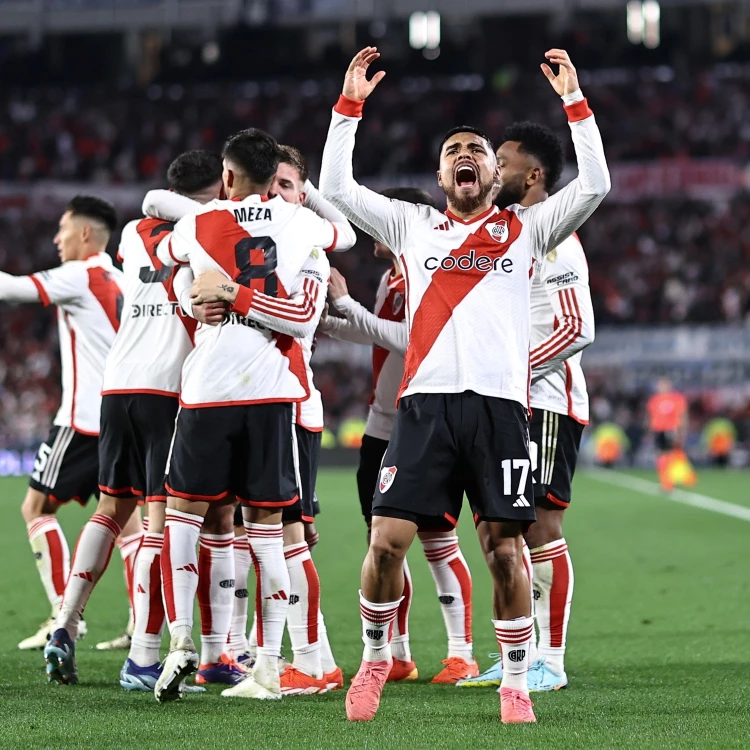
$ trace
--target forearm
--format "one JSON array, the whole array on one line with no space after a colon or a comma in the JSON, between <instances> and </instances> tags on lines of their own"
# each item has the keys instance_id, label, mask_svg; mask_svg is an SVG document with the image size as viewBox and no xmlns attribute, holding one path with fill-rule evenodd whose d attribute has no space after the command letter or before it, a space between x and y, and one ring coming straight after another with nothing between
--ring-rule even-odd
<instances>
[{"instance_id":1,"label":"forearm","mask_svg":"<svg viewBox=\"0 0 750 750\"><path fill-rule=\"evenodd\" d=\"M240 287L236 298L231 305L231 310L272 330L297 338L304 338L315 332L320 315L321 304L315 302L319 295L316 282L308 278L304 284L302 291L288 299L280 299L266 295L248 287Z\"/></svg>"},{"instance_id":2,"label":"forearm","mask_svg":"<svg viewBox=\"0 0 750 750\"><path fill-rule=\"evenodd\" d=\"M322 195L315 187L310 180L307 180L304 187L305 197L305 206L323 218L327 220L336 228L337 236L334 251L346 251L356 243L356 235L350 223L344 214Z\"/></svg>"},{"instance_id":3,"label":"forearm","mask_svg":"<svg viewBox=\"0 0 750 750\"><path fill-rule=\"evenodd\" d=\"M142 203L142 211L145 216L164 219L168 221L177 221L187 215L196 211L201 206L197 201L170 190L156 189L147 192Z\"/></svg>"},{"instance_id":4,"label":"forearm","mask_svg":"<svg viewBox=\"0 0 750 750\"><path fill-rule=\"evenodd\" d=\"M334 301L336 307L359 333L372 344L377 345L404 356L408 343L408 331L405 321L391 321L380 318L370 312L359 303L347 295Z\"/></svg>"},{"instance_id":5,"label":"forearm","mask_svg":"<svg viewBox=\"0 0 750 750\"><path fill-rule=\"evenodd\" d=\"M15 276L0 271L0 300L11 302L39 302L41 298L40 288L42 283L36 281L30 276Z\"/></svg>"},{"instance_id":6,"label":"forearm","mask_svg":"<svg viewBox=\"0 0 750 750\"><path fill-rule=\"evenodd\" d=\"M371 346L373 342L367 337L354 327L351 321L345 318L340 318L329 316L325 320L320 323L318 330L326 334L331 338L356 344L367 346Z\"/></svg>"}]
</instances>

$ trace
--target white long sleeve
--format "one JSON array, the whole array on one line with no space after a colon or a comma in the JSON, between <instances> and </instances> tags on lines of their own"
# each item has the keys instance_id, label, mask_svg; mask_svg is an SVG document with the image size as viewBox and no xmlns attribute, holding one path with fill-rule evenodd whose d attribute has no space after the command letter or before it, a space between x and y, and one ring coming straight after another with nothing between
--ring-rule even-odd
<instances>
[{"instance_id":1,"label":"white long sleeve","mask_svg":"<svg viewBox=\"0 0 750 750\"><path fill-rule=\"evenodd\" d=\"M611 182L600 133L593 115L580 91L567 97L565 106L577 159L579 176L548 199L533 206L520 209L518 213L520 219L530 224L535 240L533 244L539 259L578 229L594 211L610 190Z\"/></svg>"},{"instance_id":2,"label":"white long sleeve","mask_svg":"<svg viewBox=\"0 0 750 750\"><path fill-rule=\"evenodd\" d=\"M354 330L360 334L365 341L357 343L374 344L404 356L408 345L408 329L406 321L392 321L378 317L348 295L334 301L335 306L344 316Z\"/></svg>"},{"instance_id":3,"label":"white long sleeve","mask_svg":"<svg viewBox=\"0 0 750 750\"><path fill-rule=\"evenodd\" d=\"M0 299L9 302L40 302L40 296L38 288L30 276L15 276L4 272L0 272Z\"/></svg>"},{"instance_id":4,"label":"white long sleeve","mask_svg":"<svg viewBox=\"0 0 750 750\"><path fill-rule=\"evenodd\" d=\"M175 274L173 280L173 290L183 312L191 318L195 318L192 307L190 295L191 288L194 280L194 275L192 269L188 266L179 266Z\"/></svg>"},{"instance_id":5,"label":"white long sleeve","mask_svg":"<svg viewBox=\"0 0 750 750\"><path fill-rule=\"evenodd\" d=\"M328 220L336 228L337 236L334 251L339 252L349 250L356 242L356 233L345 215L321 194L308 178L304 186L305 198L304 205L321 217Z\"/></svg>"},{"instance_id":6,"label":"white long sleeve","mask_svg":"<svg viewBox=\"0 0 750 750\"><path fill-rule=\"evenodd\" d=\"M187 215L193 213L201 206L199 202L175 192L163 189L154 189L147 192L142 202L142 211L145 216L164 219L170 221L177 221Z\"/></svg>"}]
</instances>

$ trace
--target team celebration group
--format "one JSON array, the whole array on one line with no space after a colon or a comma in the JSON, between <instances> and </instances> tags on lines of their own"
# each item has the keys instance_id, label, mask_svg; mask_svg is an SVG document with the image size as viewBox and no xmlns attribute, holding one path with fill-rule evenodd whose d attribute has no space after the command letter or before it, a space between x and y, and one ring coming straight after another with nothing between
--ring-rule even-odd
<instances>
[{"instance_id":1,"label":"team celebration group","mask_svg":"<svg viewBox=\"0 0 750 750\"><path fill-rule=\"evenodd\" d=\"M507 127L498 148L478 129L461 124L447 133L440 146L437 180L448 206L440 212L428 192L407 186L375 193L354 181L351 156L365 103L386 73L369 74L378 50L369 46L356 55L347 71L323 153L319 190L312 186L301 153L254 128L229 137L221 155L193 150L176 157L167 174L168 190L151 190L143 201L143 217L123 227L116 268L105 248L118 223L113 205L93 196L78 196L67 204L55 240L62 264L31 276L0 275L0 299L57 306L64 396L49 437L39 448L22 511L52 615L19 649L43 649L48 679L69 686L79 681L75 642L87 631L82 613L117 544L123 557L131 609L127 635L99 647L130 647L118 679L125 690L150 691L163 703L221 682L224 697L269 700L341 689L346 683L329 644L313 550L318 503L315 488L324 412L311 364L316 334L372 346L373 392L356 480L369 543L359 593L364 649L361 665L348 686L345 704L349 721L373 720L386 682L417 679L407 628L413 588L405 554L418 534L433 576L447 631L447 656L433 682L462 687L497 686L502 723L536 722L529 693L567 687L564 658L574 574L562 528L588 405L580 353L595 337L586 258L575 232L606 196L610 183L600 134L566 51L552 48L540 68L567 112L579 177L550 196L565 164L562 143L545 124L524 122ZM466 497L493 582L493 609L499 659L481 675L472 650L472 581L455 529ZM354 225L373 239L375 256L391 262L379 285L373 313L349 296L345 278L329 264L329 254L355 245ZM55 513L68 501L84 503L98 493L98 507L78 537L73 559ZM255 576L255 608L248 634L248 575ZM192 635L195 596L201 619L200 656ZM288 628L292 659L281 657L283 629ZM165 623L171 637L164 660L159 648Z\"/></svg>"}]
</instances>

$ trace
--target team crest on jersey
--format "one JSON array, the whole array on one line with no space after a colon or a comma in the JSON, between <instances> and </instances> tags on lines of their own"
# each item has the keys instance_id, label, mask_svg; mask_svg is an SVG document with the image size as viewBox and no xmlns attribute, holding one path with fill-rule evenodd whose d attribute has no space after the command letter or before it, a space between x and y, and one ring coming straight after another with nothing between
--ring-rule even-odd
<instances>
[{"instance_id":1,"label":"team crest on jersey","mask_svg":"<svg viewBox=\"0 0 750 750\"><path fill-rule=\"evenodd\" d=\"M392 465L391 467L383 467L380 474L379 487L381 493L384 493L388 491L392 485L398 468Z\"/></svg>"},{"instance_id":2,"label":"team crest on jersey","mask_svg":"<svg viewBox=\"0 0 750 750\"><path fill-rule=\"evenodd\" d=\"M507 241L509 233L508 222L504 218L496 222L485 224L486 228L492 239L501 244Z\"/></svg>"},{"instance_id":3,"label":"team crest on jersey","mask_svg":"<svg viewBox=\"0 0 750 750\"><path fill-rule=\"evenodd\" d=\"M393 296L393 300L392 304L393 314L397 316L403 307L404 301L404 296L400 291L396 291Z\"/></svg>"}]
</instances>

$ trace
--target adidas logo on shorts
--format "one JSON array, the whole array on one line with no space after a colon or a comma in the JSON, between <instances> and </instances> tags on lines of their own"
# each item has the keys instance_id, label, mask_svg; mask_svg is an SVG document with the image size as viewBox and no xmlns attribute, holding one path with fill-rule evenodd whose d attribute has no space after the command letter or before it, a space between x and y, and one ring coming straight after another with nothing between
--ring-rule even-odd
<instances>
[{"instance_id":1,"label":"adidas logo on shorts","mask_svg":"<svg viewBox=\"0 0 750 750\"><path fill-rule=\"evenodd\" d=\"M519 508L522 507L530 507L530 503L527 501L525 497L521 496L519 496L517 500L513 503L513 507Z\"/></svg>"}]
</instances>

